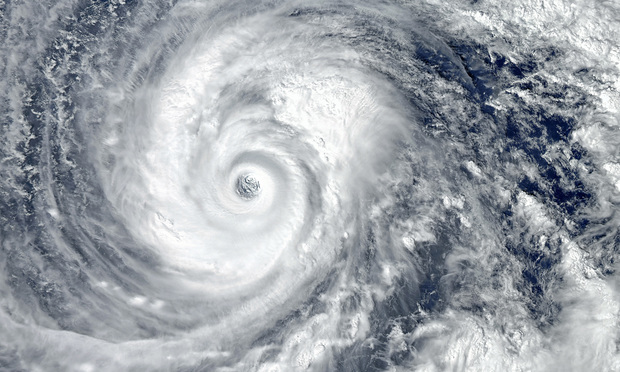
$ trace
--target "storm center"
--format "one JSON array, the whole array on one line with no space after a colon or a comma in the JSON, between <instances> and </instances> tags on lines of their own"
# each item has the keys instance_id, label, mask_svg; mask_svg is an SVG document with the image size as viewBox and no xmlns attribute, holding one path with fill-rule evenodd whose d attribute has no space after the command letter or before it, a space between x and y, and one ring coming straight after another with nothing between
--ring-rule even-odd
<instances>
[{"instance_id":1,"label":"storm center","mask_svg":"<svg viewBox=\"0 0 620 372\"><path fill-rule=\"evenodd\" d=\"M255 197L260 194L261 188L260 184L258 180L254 175L250 174L240 176L237 180L237 192L240 197L247 200L251 199Z\"/></svg>"}]
</instances>

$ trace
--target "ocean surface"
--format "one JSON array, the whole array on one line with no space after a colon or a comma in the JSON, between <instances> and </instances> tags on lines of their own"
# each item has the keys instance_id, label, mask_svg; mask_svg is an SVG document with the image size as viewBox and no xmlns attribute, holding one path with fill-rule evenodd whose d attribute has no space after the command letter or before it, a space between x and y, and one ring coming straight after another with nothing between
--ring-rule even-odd
<instances>
[{"instance_id":1,"label":"ocean surface","mask_svg":"<svg viewBox=\"0 0 620 372\"><path fill-rule=\"evenodd\" d=\"M620 1L583 0L258 1L0 0L0 371L82 371L285 371L535 371L620 371Z\"/></svg>"}]
</instances>

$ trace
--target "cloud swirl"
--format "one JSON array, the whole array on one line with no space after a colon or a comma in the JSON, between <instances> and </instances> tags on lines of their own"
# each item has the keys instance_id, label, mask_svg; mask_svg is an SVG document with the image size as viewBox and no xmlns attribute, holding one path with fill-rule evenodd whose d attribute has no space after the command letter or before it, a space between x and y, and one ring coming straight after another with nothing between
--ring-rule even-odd
<instances>
[{"instance_id":1,"label":"cloud swirl","mask_svg":"<svg viewBox=\"0 0 620 372\"><path fill-rule=\"evenodd\" d=\"M2 112L0 234L0 370L91 371L294 371L298 370L483 371L618 370L618 351L617 207L620 193L619 125L620 9L612 3L518 2L372 2L218 1L90 2L67 0L0 4Z\"/></svg>"}]
</instances>

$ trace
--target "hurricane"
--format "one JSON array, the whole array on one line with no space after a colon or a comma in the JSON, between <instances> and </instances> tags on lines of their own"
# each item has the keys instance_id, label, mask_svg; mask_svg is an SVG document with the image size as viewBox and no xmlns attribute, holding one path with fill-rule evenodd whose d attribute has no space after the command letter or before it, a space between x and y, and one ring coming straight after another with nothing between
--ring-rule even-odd
<instances>
[{"instance_id":1,"label":"hurricane","mask_svg":"<svg viewBox=\"0 0 620 372\"><path fill-rule=\"evenodd\" d=\"M620 3L616 1L523 0L423 1L167 0L139 1L121 0L0 0L0 371L614 371L620 371L620 41Z\"/></svg>"}]
</instances>

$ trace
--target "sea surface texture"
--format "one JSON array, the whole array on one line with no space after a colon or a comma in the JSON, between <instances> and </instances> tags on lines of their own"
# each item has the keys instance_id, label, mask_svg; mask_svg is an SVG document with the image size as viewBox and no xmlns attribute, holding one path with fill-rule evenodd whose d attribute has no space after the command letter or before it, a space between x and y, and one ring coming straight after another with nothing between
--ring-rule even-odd
<instances>
[{"instance_id":1,"label":"sea surface texture","mask_svg":"<svg viewBox=\"0 0 620 372\"><path fill-rule=\"evenodd\" d=\"M543 372L620 372L620 0L361 0L333 1L143 0L0 0L0 372L170 371L175 372L418 371Z\"/></svg>"}]
</instances>

